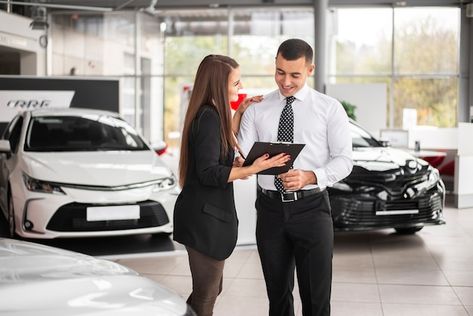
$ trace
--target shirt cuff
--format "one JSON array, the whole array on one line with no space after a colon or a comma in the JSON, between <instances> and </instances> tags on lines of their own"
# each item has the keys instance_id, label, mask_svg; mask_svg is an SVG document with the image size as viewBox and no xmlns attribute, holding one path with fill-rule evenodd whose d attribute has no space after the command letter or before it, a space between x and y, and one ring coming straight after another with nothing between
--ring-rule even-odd
<instances>
[{"instance_id":1,"label":"shirt cuff","mask_svg":"<svg viewBox=\"0 0 473 316\"><path fill-rule=\"evenodd\" d=\"M325 189L327 186L327 181L328 183L326 171L324 168L319 168L312 171L315 173L317 180L317 185L318 185L320 189Z\"/></svg>"}]
</instances>

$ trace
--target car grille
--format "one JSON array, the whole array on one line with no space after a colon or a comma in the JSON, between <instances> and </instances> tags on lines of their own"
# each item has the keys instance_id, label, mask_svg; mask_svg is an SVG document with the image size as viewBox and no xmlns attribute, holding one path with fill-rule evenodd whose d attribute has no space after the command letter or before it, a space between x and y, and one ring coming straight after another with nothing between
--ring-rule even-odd
<instances>
[{"instance_id":1,"label":"car grille","mask_svg":"<svg viewBox=\"0 0 473 316\"><path fill-rule=\"evenodd\" d=\"M394 200L385 202L375 199L360 200L359 198L355 199L351 199L346 197L336 196L331 197L331 203L334 216L334 224L336 228L345 229L363 229L381 227L391 227L400 226L408 224L440 224L444 223L441 210L443 204L442 197L439 193L435 193L413 200ZM417 210L418 208L419 212L414 214L376 215L376 211Z\"/></svg>"},{"instance_id":2,"label":"car grille","mask_svg":"<svg viewBox=\"0 0 473 316\"><path fill-rule=\"evenodd\" d=\"M87 207L103 206L103 205L72 203L65 205L59 208L51 219L46 228L50 230L65 232L79 232L102 231L125 230L142 228L157 227L169 223L169 219L163 207L160 203L153 201L144 201L134 204L140 205L140 218L131 220L87 221L86 219Z\"/></svg>"},{"instance_id":3,"label":"car grille","mask_svg":"<svg viewBox=\"0 0 473 316\"><path fill-rule=\"evenodd\" d=\"M402 198L403 195L407 188L411 187L425 180L422 175L413 175L409 176L404 176L399 178L392 182L380 181L383 179L375 177L369 179L373 181L370 185L378 187L380 189L384 190L389 193L390 196L396 199ZM363 186L367 181L350 181L350 184L357 186ZM380 180L379 182L376 180Z\"/></svg>"}]
</instances>

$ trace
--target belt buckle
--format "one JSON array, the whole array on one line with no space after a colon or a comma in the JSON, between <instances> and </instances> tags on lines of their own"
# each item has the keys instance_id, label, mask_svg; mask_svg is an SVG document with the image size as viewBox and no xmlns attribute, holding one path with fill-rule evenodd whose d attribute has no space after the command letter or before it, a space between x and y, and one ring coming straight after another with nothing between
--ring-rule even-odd
<instances>
[{"instance_id":1,"label":"belt buckle","mask_svg":"<svg viewBox=\"0 0 473 316\"><path fill-rule=\"evenodd\" d=\"M286 193L281 193L281 198L282 202L292 202L297 200L298 199L297 194L297 192L288 192ZM292 194L292 197L290 197L287 199L284 197L288 195L291 196Z\"/></svg>"}]
</instances>

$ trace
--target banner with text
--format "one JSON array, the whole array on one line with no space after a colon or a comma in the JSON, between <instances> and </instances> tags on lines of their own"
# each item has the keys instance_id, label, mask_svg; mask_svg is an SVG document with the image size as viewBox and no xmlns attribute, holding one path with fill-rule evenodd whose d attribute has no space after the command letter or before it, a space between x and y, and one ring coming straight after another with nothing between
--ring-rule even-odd
<instances>
[{"instance_id":1,"label":"banner with text","mask_svg":"<svg viewBox=\"0 0 473 316\"><path fill-rule=\"evenodd\" d=\"M69 108L72 100L76 91L62 90L0 90L0 122L8 122L20 111L44 108Z\"/></svg>"}]
</instances>

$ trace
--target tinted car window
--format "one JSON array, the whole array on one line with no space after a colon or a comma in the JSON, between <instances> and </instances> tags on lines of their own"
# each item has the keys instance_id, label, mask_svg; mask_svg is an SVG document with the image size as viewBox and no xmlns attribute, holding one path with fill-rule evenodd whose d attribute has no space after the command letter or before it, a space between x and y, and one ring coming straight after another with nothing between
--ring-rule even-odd
<instances>
[{"instance_id":1,"label":"tinted car window","mask_svg":"<svg viewBox=\"0 0 473 316\"><path fill-rule=\"evenodd\" d=\"M12 121L12 125L8 126L7 131L5 135L4 135L6 140L7 138L10 142L10 145L12 152L16 153L18 150L18 146L20 139L23 121L23 117L19 117L14 121Z\"/></svg>"},{"instance_id":2,"label":"tinted car window","mask_svg":"<svg viewBox=\"0 0 473 316\"><path fill-rule=\"evenodd\" d=\"M350 124L350 129L352 137L352 144L354 148L361 147L382 147L382 145L367 132L358 126L354 124Z\"/></svg>"},{"instance_id":3,"label":"tinted car window","mask_svg":"<svg viewBox=\"0 0 473 316\"><path fill-rule=\"evenodd\" d=\"M108 116L86 116L82 117L74 116L43 116L32 118L29 125L25 145L25 151L95 151L118 150L149 150L137 132L123 120Z\"/></svg>"}]
</instances>

